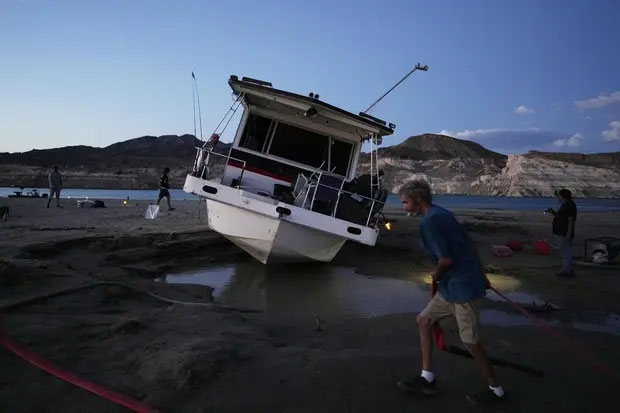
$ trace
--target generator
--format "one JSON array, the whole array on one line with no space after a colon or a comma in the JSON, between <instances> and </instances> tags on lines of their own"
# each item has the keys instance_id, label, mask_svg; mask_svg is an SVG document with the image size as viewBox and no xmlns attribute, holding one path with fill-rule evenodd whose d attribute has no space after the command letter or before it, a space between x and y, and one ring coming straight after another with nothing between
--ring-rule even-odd
<instances>
[{"instance_id":1,"label":"generator","mask_svg":"<svg viewBox=\"0 0 620 413\"><path fill-rule=\"evenodd\" d=\"M584 261L599 264L612 264L620 254L620 238L610 237L599 237L595 238L590 238L585 240L584 245Z\"/></svg>"}]
</instances>

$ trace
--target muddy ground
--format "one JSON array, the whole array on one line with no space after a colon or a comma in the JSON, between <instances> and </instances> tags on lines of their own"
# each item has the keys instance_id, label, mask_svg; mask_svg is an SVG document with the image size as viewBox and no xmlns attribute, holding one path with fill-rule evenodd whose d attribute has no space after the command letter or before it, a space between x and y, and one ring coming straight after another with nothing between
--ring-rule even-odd
<instances>
[{"instance_id":1,"label":"muddy ground","mask_svg":"<svg viewBox=\"0 0 620 413\"><path fill-rule=\"evenodd\" d=\"M0 312L0 332L73 373L131 396L164 411L185 412L274 412L477 411L465 402L465 394L485 387L470 359L435 353L440 394L432 399L400 393L395 386L396 380L419 373L419 347L413 313L364 318L329 316L317 332L315 314L251 313L213 307L199 307L166 303L120 287L97 287ZM11 206L10 219L0 225L0 307L45 292L100 280L118 280L171 299L207 303L213 299L210 287L157 283L152 280L166 273L251 260L228 241L204 228L204 213L195 202L178 202L176 210L152 221L141 218L146 205L123 206L120 201L109 201L104 210L79 209L66 200L63 209L47 208L39 200L2 200L1 204ZM558 279L559 258L534 254L531 249L534 240L549 236L549 218L537 213L497 211L458 211L458 217L472 234L494 274L489 275L495 286L504 291L537 293L563 309L538 315L556 327L571 343L578 343L614 372L611 376L574 354L566 345L531 325L506 326L486 325L483 330L490 354L544 369L545 378L533 378L508 368L496 369L511 399L496 411L615 411L620 398L615 391L620 369L620 331L614 331L614 324L604 332L585 331L570 327L570 320L585 312L609 313L612 318L620 313L620 270L577 266L578 277L574 280ZM90 411L114 412L126 410L36 369L6 350L0 349L0 412ZM392 232L384 233L374 248L347 243L333 264L350 267L370 276L403 278L420 284L431 267L417 248L417 221L392 208L387 215L395 224ZM585 236L620 236L620 214L586 213L580 215L574 255L579 258ZM514 238L524 241L526 250L507 259L492 257L491 246ZM518 314L509 305L488 299L487 306L507 314ZM451 344L459 341L452 330L447 333Z\"/></svg>"}]
</instances>

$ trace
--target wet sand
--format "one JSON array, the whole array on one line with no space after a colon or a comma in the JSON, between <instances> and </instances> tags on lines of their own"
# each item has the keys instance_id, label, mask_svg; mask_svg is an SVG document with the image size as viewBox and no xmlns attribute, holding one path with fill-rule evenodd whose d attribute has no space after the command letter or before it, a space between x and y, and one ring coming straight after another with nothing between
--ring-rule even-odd
<instances>
[{"instance_id":1,"label":"wet sand","mask_svg":"<svg viewBox=\"0 0 620 413\"><path fill-rule=\"evenodd\" d=\"M384 232L374 248L347 243L332 265L263 267L220 236L205 229L205 214L196 201L175 202L176 210L168 213L165 206L158 220L144 220L145 201L136 206L124 206L120 201L106 200L107 209L80 209L67 199L62 209L45 208L45 201L2 199L0 205L11 206L11 218L0 225L0 306L33 295L96 280L120 280L172 299L200 302L222 301L265 310L256 314L164 303L117 287L99 287L13 309L2 314L0 331L73 373L135 397L165 411L294 411L372 412L377 411L473 411L463 396L484 386L471 360L435 352L440 394L432 399L401 394L394 382L419 372L415 310L423 305L428 288L424 279L431 267L418 248L417 220L391 207L386 215L393 221L393 232ZM549 237L550 217L534 212L459 210L457 216L471 232L486 262L494 266L493 285L525 304L533 296L563 308L540 316L570 339L580 342L617 373L620 369L620 334L616 317L620 312L620 271L577 266L578 279L557 279L553 274L559 271L559 257L535 255L530 249L534 240ZM614 381L571 353L564 345L523 320L511 307L493 298L485 304L487 321L483 331L489 354L542 368L547 376L536 379L506 368L496 369L512 399L499 411L613 411L620 399L613 391ZM125 411L119 407L42 372L0 348L0 411ZM153 282L158 278L207 268L234 268L235 301L206 286ZM581 213L573 255L582 255L583 238L593 236L620 236L620 214ZM525 241L525 251L503 259L492 256L491 245L503 244L508 238ZM394 283L415 286L411 309L406 305L406 288ZM453 330L447 330L451 344L459 342ZM334 280L351 282L334 291ZM360 310L361 301L367 298L371 310ZM321 331L316 330L316 313L321 315Z\"/></svg>"}]
</instances>

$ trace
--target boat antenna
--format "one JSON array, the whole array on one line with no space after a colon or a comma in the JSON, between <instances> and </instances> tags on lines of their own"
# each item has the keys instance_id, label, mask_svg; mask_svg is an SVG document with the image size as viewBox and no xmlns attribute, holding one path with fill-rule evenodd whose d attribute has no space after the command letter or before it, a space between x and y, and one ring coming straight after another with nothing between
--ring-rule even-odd
<instances>
[{"instance_id":1,"label":"boat antenna","mask_svg":"<svg viewBox=\"0 0 620 413\"><path fill-rule=\"evenodd\" d=\"M203 135L202 120L201 113L201 109L197 80L195 76L194 72L192 72L191 75L193 79L193 96L195 96L195 101L197 101L199 118L200 136L200 140L204 142ZM196 131L195 110L195 102L194 104L194 135L196 138Z\"/></svg>"},{"instance_id":2,"label":"boat antenna","mask_svg":"<svg viewBox=\"0 0 620 413\"><path fill-rule=\"evenodd\" d=\"M192 82L192 93L193 113L193 121L194 141L195 146L197 146L196 125L196 91L194 83L195 79L194 73L192 70L191 75L194 80Z\"/></svg>"},{"instance_id":3,"label":"boat antenna","mask_svg":"<svg viewBox=\"0 0 620 413\"><path fill-rule=\"evenodd\" d=\"M415 67L410 71L399 81L393 86L385 93L371 105L362 113L367 113L384 98L393 90L398 86L406 79L417 70L427 71L428 69L428 65L423 66L419 63L417 63Z\"/></svg>"}]
</instances>

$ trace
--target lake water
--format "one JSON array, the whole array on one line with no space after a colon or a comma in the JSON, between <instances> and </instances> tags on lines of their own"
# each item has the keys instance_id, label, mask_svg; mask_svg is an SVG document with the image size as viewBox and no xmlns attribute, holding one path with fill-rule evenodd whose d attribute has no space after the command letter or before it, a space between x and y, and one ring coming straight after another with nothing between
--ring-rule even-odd
<instances>
[{"instance_id":1,"label":"lake water","mask_svg":"<svg viewBox=\"0 0 620 413\"><path fill-rule=\"evenodd\" d=\"M449 209L456 209L460 208L473 209L527 210L542 211L549 207L556 207L558 202L555 198L539 197L524 198L520 197L507 197L451 195L438 195L434 197L434 203ZM157 200L158 190L125 190L103 189L69 189L62 189L61 197L66 198L70 197L80 199L86 198L93 199L124 199L128 198L136 200ZM575 200L579 210L584 211L620 212L620 199L598 199L587 198ZM180 189L170 189L172 199L183 200L196 200L196 196L184 192ZM0 187L0 197L6 197L19 189L15 188ZM399 205L400 201L397 195L389 194L388 205ZM48 188L37 188L42 193L48 193ZM25 188L24 193L28 190L33 188Z\"/></svg>"},{"instance_id":2,"label":"lake water","mask_svg":"<svg viewBox=\"0 0 620 413\"><path fill-rule=\"evenodd\" d=\"M419 312L430 299L430 286L425 282L426 274L410 271L405 275L382 274L370 268L359 269L343 266L316 263L285 265L263 265L254 261L215 266L181 273L170 273L154 281L172 284L194 284L212 287L215 302L264 311L268 315L284 315L301 317L311 321L318 315L326 321L334 317L357 318L368 318L394 314ZM620 315L598 311L581 311L577 313L560 310L540 315L547 324L583 331L596 331L620 336ZM521 290L525 287L511 277L490 274L489 278L494 285L503 290L509 298L523 305L537 304L541 305L547 301L544 297ZM534 326L532 321L513 311L509 312L496 308L491 304L486 304L480 318L484 324L508 326ZM503 301L497 296L490 293L487 298L496 302ZM520 291L508 290L509 285L518 286Z\"/></svg>"}]
</instances>

